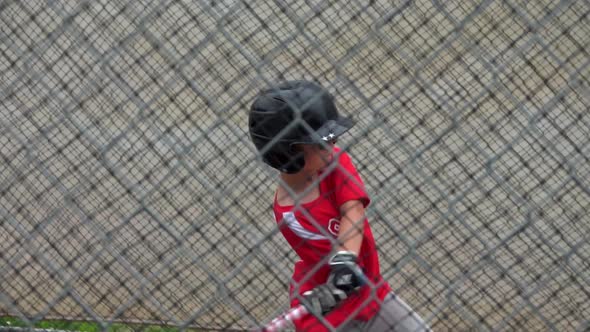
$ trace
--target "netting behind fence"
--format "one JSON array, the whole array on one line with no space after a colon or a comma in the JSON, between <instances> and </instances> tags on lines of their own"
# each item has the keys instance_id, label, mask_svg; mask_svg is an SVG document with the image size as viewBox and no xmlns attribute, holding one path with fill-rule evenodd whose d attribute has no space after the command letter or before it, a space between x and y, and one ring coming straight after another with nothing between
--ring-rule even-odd
<instances>
[{"instance_id":1,"label":"netting behind fence","mask_svg":"<svg viewBox=\"0 0 590 332\"><path fill-rule=\"evenodd\" d=\"M590 144L589 83L590 6L584 1L181 1L9 1L0 1L0 313L33 321L49 318L153 322L213 329L245 329L269 320L287 307L287 285L295 258L278 232L271 215L273 172L259 163L247 134L247 110L255 93L279 80L305 78L319 81L332 92L341 111L354 117L358 124L340 143L355 159L373 200L368 212L380 252L383 273L393 286L437 331L494 330L581 331L589 327Z\"/></svg>"}]
</instances>

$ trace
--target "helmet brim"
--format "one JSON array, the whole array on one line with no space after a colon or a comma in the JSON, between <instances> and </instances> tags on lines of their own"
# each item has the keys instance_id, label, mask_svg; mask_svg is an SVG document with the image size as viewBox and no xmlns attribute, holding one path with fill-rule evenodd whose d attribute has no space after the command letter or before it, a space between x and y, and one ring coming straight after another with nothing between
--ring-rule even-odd
<instances>
[{"instance_id":1,"label":"helmet brim","mask_svg":"<svg viewBox=\"0 0 590 332\"><path fill-rule=\"evenodd\" d=\"M354 122L351 118L347 117L339 117L335 120L329 120L323 125L313 133L308 136L300 141L292 142L292 144L314 144L324 142L328 142L337 138L346 132L354 126Z\"/></svg>"}]
</instances>

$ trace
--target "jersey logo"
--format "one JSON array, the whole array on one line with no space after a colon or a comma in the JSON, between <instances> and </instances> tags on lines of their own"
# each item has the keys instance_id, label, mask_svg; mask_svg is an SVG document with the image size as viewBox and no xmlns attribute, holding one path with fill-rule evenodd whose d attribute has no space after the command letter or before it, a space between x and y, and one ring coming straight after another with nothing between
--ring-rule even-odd
<instances>
[{"instance_id":1,"label":"jersey logo","mask_svg":"<svg viewBox=\"0 0 590 332\"><path fill-rule=\"evenodd\" d=\"M328 229L330 233L336 236L338 236L340 229L340 220L334 218L329 220Z\"/></svg>"}]
</instances>

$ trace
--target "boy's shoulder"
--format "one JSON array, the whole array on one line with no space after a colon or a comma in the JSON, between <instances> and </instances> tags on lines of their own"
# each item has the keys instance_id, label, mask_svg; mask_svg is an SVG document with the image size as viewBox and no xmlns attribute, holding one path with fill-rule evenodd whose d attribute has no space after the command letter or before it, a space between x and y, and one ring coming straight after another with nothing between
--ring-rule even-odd
<instances>
[{"instance_id":1,"label":"boy's shoulder","mask_svg":"<svg viewBox=\"0 0 590 332\"><path fill-rule=\"evenodd\" d=\"M356 172L356 167L355 167L351 157L347 151L340 149L342 148L335 147L334 150L334 158L337 158L338 164L335 168L336 169Z\"/></svg>"}]
</instances>

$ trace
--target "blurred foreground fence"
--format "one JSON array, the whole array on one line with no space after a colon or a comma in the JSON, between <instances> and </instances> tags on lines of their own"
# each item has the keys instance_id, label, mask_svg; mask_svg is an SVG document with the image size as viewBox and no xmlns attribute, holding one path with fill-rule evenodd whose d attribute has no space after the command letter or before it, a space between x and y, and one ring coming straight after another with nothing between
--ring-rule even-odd
<instances>
[{"instance_id":1,"label":"blurred foreground fence","mask_svg":"<svg viewBox=\"0 0 590 332\"><path fill-rule=\"evenodd\" d=\"M368 212L380 250L383 272L398 293L427 319L436 331L584 331L590 329L590 134L589 90L590 8L588 1L438 1L333 0L321 1L141 1L2 0L0 8L0 315L19 317L30 325L41 319L90 320L109 324L116 321L155 323L223 330L245 329L269 320L287 307L287 284L295 258L276 229L271 214L273 173L257 161L246 130L247 109L255 92L281 79L316 79L333 92L343 113L353 115L358 125L341 143L355 159L374 201Z\"/></svg>"}]
</instances>

